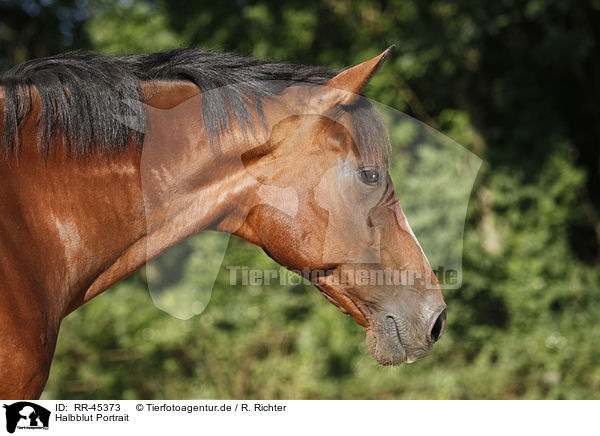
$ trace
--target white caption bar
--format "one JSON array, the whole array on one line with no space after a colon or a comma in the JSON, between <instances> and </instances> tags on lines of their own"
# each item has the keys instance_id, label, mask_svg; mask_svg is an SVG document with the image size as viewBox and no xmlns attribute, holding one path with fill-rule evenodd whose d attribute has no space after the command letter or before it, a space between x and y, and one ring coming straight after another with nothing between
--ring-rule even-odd
<instances>
[{"instance_id":1,"label":"white caption bar","mask_svg":"<svg viewBox=\"0 0 600 436\"><path fill-rule=\"evenodd\" d=\"M240 401L209 400L175 401L57 401L40 400L30 402L0 401L6 407L0 411L0 434L29 435L74 435L141 434L145 435L186 434L258 434L262 435L301 434L337 434L344 433L365 435L380 434L419 435L423 434L458 435L557 434L584 434L597 432L598 402L586 401L310 401Z\"/></svg>"}]
</instances>

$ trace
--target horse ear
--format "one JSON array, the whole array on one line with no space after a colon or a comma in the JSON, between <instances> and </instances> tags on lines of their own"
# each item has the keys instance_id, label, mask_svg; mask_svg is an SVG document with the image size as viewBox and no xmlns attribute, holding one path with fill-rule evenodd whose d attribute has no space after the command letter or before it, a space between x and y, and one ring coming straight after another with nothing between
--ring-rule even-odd
<instances>
[{"instance_id":1,"label":"horse ear","mask_svg":"<svg viewBox=\"0 0 600 436\"><path fill-rule=\"evenodd\" d=\"M326 100L330 103L339 104L348 104L362 91L369 81L392 51L396 48L392 45L379 55L367 61L343 71L325 83L324 86L328 88Z\"/></svg>"}]
</instances>

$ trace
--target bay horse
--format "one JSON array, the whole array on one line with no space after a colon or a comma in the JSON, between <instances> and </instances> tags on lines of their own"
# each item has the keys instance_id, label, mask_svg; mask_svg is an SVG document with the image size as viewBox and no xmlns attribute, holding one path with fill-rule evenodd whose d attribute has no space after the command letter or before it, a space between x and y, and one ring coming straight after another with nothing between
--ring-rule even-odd
<instances>
[{"instance_id":1,"label":"bay horse","mask_svg":"<svg viewBox=\"0 0 600 436\"><path fill-rule=\"evenodd\" d=\"M375 108L360 94L394 46L378 56L337 74L323 68L288 64L191 49L114 57L78 52L29 61L0 75L0 99L2 151L0 177L0 398L38 398L47 380L62 318L179 242L200 231L229 232L259 246L277 262L308 277L328 300L366 329L367 349L381 365L398 365L426 356L444 331L446 310L441 288L399 204L386 165L387 132ZM364 271L412 271L420 280L396 283L365 280ZM356 272L355 280L344 280Z\"/></svg>"}]
</instances>

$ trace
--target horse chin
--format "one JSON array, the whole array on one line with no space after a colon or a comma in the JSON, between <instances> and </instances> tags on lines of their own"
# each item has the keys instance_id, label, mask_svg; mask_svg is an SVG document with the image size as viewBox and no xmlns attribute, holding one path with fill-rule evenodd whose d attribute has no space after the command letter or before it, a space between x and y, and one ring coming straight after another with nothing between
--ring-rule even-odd
<instances>
[{"instance_id":1,"label":"horse chin","mask_svg":"<svg viewBox=\"0 0 600 436\"><path fill-rule=\"evenodd\" d=\"M366 342L368 350L373 357L379 364L387 366L398 366L408 362L406 351L401 343L400 338L394 325L387 328L381 328L376 330L372 329L367 329L366 336Z\"/></svg>"}]
</instances>

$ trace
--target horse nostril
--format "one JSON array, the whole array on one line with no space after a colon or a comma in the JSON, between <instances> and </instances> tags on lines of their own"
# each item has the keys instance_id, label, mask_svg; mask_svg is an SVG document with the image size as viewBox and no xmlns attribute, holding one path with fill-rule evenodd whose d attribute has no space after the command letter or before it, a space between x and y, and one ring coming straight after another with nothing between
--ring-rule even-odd
<instances>
[{"instance_id":1,"label":"horse nostril","mask_svg":"<svg viewBox=\"0 0 600 436\"><path fill-rule=\"evenodd\" d=\"M433 325L430 332L430 340L434 343L438 341L441 337L444 331L446 322L446 309L444 309L438 316Z\"/></svg>"}]
</instances>

